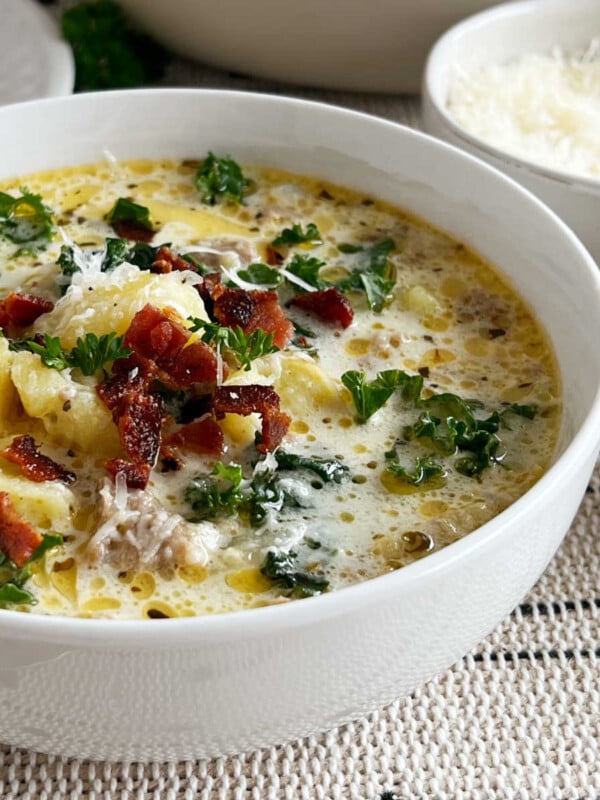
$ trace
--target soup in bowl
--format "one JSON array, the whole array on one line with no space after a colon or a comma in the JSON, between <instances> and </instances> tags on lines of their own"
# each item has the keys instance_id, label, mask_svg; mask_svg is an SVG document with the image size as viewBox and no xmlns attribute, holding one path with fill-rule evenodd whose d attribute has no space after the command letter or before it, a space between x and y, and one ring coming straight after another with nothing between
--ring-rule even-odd
<instances>
[{"instance_id":1,"label":"soup in bowl","mask_svg":"<svg viewBox=\"0 0 600 800\"><path fill-rule=\"evenodd\" d=\"M598 363L592 344L597 326L598 280L590 258L565 226L530 195L474 160L406 129L349 112L296 101L213 92L161 91L85 96L3 110L0 174L2 323L0 594L5 738L40 749L106 758L208 756L286 739L340 722L407 691L464 653L510 610L541 572L569 525L593 465L598 443ZM23 701L23 680L30 676L52 690L49 707ZM72 733L84 718L90 735L83 741ZM40 115L44 117L45 143L37 138Z\"/></svg>"}]
</instances>

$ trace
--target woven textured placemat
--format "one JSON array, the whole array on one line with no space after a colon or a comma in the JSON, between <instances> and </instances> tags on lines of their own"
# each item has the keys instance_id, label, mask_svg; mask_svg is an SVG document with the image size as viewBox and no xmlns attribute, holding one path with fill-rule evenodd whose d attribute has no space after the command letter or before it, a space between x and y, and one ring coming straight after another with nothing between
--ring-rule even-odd
<instances>
[{"instance_id":1,"label":"woven textured placemat","mask_svg":"<svg viewBox=\"0 0 600 800\"><path fill-rule=\"evenodd\" d=\"M0 799L5 800L112 799L159 800L292 800L357 798L467 800L599 800L600 788L600 463L574 524L551 565L526 599L488 639L445 674L425 685L413 695L352 724L329 733L269 749L211 761L172 763L103 763L60 759L0 744ZM418 127L418 100L394 96L341 93L290 88L177 60L170 67L163 84L275 92L344 105ZM64 0L53 13L72 2Z\"/></svg>"}]
</instances>

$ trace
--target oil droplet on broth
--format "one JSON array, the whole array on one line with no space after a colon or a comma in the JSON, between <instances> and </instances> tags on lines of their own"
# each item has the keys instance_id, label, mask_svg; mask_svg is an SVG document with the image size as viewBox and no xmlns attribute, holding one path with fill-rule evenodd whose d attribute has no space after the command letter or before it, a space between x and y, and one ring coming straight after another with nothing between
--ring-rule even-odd
<instances>
[{"instance_id":1,"label":"oil droplet on broth","mask_svg":"<svg viewBox=\"0 0 600 800\"><path fill-rule=\"evenodd\" d=\"M235 571L227 574L225 580L228 586L238 592L255 594L266 592L273 588L273 583L270 579L263 575L260 569L254 568Z\"/></svg>"}]
</instances>

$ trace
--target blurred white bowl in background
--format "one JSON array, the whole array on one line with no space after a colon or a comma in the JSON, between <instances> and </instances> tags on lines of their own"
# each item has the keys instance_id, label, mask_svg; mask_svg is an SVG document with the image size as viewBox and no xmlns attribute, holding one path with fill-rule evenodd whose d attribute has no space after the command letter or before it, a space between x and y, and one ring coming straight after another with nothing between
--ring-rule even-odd
<instances>
[{"instance_id":1,"label":"blurred white bowl in background","mask_svg":"<svg viewBox=\"0 0 600 800\"><path fill-rule=\"evenodd\" d=\"M448 109L448 98L452 80L457 69L468 71L491 64L501 64L529 53L549 53L556 45L566 52L580 51L587 47L593 38L600 35L600 1L592 0L522 0L503 4L476 15L460 23L445 33L433 48L426 65L423 88L423 120L426 131L479 157L513 177L540 197L572 227L596 259L600 262L600 179L588 178L563 170L550 168L511 154L468 132L454 120Z\"/></svg>"},{"instance_id":2,"label":"blurred white bowl in background","mask_svg":"<svg viewBox=\"0 0 600 800\"><path fill-rule=\"evenodd\" d=\"M181 55L226 69L279 81L326 88L390 92L418 92L427 52L438 36L451 25L468 15L492 5L494 0L378 0L370 3L363 0L287 2L283 0L221 0L217 3L188 0L119 0L134 21L170 49Z\"/></svg>"}]
</instances>

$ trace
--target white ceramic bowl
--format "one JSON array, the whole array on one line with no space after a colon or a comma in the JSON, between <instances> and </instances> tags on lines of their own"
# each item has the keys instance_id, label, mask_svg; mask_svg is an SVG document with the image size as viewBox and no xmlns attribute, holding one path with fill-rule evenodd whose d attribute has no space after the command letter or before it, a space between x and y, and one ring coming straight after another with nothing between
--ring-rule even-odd
<instances>
[{"instance_id":1,"label":"white ceramic bowl","mask_svg":"<svg viewBox=\"0 0 600 800\"><path fill-rule=\"evenodd\" d=\"M139 25L176 53L227 69L280 81L328 88L387 92L418 92L427 51L439 35L451 25L466 16L493 4L494 0L378 0L369 3L364 0L286 2L286 0L222 0L215 2L195 0L119 0Z\"/></svg>"},{"instance_id":2,"label":"white ceramic bowl","mask_svg":"<svg viewBox=\"0 0 600 800\"><path fill-rule=\"evenodd\" d=\"M521 599L545 568L574 516L594 464L600 440L600 368L597 343L600 339L600 278L593 261L569 229L540 202L508 178L454 148L394 124L342 109L268 96L186 90L149 90L76 96L0 109L0 178L42 169L101 160L105 148L121 159L136 157L199 157L209 149L232 154L242 162L265 163L327 178L394 202L446 229L501 267L550 331L564 382L564 420L556 463L527 494L489 523L453 545L399 571L334 593L289 604L210 617L145 621L64 619L0 610L0 741L41 750L102 759L168 759L204 757L269 745L337 725L407 693L460 658L482 639Z\"/></svg>"},{"instance_id":3,"label":"white ceramic bowl","mask_svg":"<svg viewBox=\"0 0 600 800\"><path fill-rule=\"evenodd\" d=\"M423 88L423 117L425 129L430 133L478 156L517 180L540 197L568 223L584 242L596 260L600 262L600 180L588 179L557 169L548 168L509 154L469 133L452 119L447 109L447 99L454 69L458 67L468 70L490 63L502 63L527 53L548 53L556 44L567 50L579 50L588 45L593 37L600 36L600 3L596 0L523 0L504 4L476 15L458 24L441 37L432 50L426 65Z\"/></svg>"}]
</instances>

